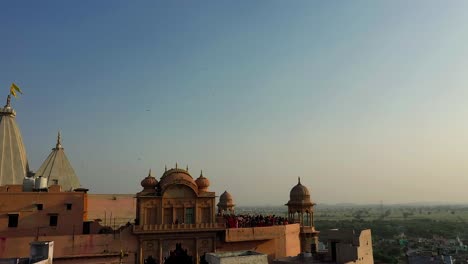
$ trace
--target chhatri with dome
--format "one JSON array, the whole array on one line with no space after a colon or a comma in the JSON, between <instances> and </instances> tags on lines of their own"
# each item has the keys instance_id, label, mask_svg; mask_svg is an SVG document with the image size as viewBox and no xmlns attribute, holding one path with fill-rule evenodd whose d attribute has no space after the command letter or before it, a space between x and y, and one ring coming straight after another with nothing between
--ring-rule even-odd
<instances>
[{"instance_id":1,"label":"chhatri with dome","mask_svg":"<svg viewBox=\"0 0 468 264\"><path fill-rule=\"evenodd\" d=\"M290 192L290 199L286 205L288 206L288 218L289 222L294 223L299 223L301 227L300 237L301 241L301 252L317 251L318 243L318 238L319 232L315 230L314 221L314 208L313 208L316 204L311 201L310 193L307 187L301 184L300 176L297 184L292 188Z\"/></svg>"}]
</instances>

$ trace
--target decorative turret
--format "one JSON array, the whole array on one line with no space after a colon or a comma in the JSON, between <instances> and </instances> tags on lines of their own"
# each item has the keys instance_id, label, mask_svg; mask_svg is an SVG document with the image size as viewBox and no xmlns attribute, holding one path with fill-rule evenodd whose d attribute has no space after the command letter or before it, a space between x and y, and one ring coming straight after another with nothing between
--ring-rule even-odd
<instances>
[{"instance_id":1,"label":"decorative turret","mask_svg":"<svg viewBox=\"0 0 468 264\"><path fill-rule=\"evenodd\" d=\"M6 105L2 108L0 108L0 179L0 185L15 184L22 184L24 178L28 176L29 169L26 152L23 142L19 127L17 125L15 119L16 113L11 106L11 95L8 95Z\"/></svg>"},{"instance_id":2,"label":"decorative turret","mask_svg":"<svg viewBox=\"0 0 468 264\"><path fill-rule=\"evenodd\" d=\"M225 213L234 213L234 208L235 206L232 195L226 191L220 196L219 201L218 205L217 203L218 209L218 213L222 214Z\"/></svg>"},{"instance_id":3,"label":"decorative turret","mask_svg":"<svg viewBox=\"0 0 468 264\"><path fill-rule=\"evenodd\" d=\"M200 176L196 179L196 183L198 187L199 192L204 192L208 191L208 187L210 186L210 182L207 178L203 176L203 172L201 170Z\"/></svg>"},{"instance_id":4,"label":"decorative turret","mask_svg":"<svg viewBox=\"0 0 468 264\"><path fill-rule=\"evenodd\" d=\"M301 227L300 237L301 239L301 251L304 252L316 251L318 243L317 236L318 238L318 233L315 229L314 224L314 209L315 203L311 202L310 193L307 187L301 184L301 180L298 176L298 183L291 189L290 194L290 199L286 205L288 206L288 221L291 223L299 223Z\"/></svg>"},{"instance_id":5,"label":"decorative turret","mask_svg":"<svg viewBox=\"0 0 468 264\"><path fill-rule=\"evenodd\" d=\"M56 183L61 186L63 191L72 191L80 187L79 179L76 175L74 170L67 157L62 146L61 138L61 134L62 133L58 132L56 144L55 148L52 149L52 151L40 167L36 173L36 176L40 176L48 178L48 187Z\"/></svg>"},{"instance_id":6,"label":"decorative turret","mask_svg":"<svg viewBox=\"0 0 468 264\"><path fill-rule=\"evenodd\" d=\"M156 178L152 176L151 170L150 168L148 176L144 178L141 182L141 186L144 188L143 192L152 193L156 192L156 189L155 189L158 183L157 179Z\"/></svg>"},{"instance_id":7,"label":"decorative turret","mask_svg":"<svg viewBox=\"0 0 468 264\"><path fill-rule=\"evenodd\" d=\"M313 205L310 199L310 195L309 190L305 186L301 184L300 177L298 177L298 184L291 189L290 194L290 200L287 204L298 204L302 206L308 206Z\"/></svg>"}]
</instances>

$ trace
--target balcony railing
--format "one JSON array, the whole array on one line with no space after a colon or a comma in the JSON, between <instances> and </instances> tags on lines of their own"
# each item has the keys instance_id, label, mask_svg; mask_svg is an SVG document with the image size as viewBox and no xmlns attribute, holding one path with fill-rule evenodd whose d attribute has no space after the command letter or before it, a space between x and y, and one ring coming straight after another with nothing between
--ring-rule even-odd
<instances>
[{"instance_id":1,"label":"balcony railing","mask_svg":"<svg viewBox=\"0 0 468 264\"><path fill-rule=\"evenodd\" d=\"M225 229L225 223L198 223L196 224L162 224L146 225L134 226L134 232L138 233L142 233L165 232L171 232L178 231L176 232L185 231L208 230L220 230Z\"/></svg>"}]
</instances>

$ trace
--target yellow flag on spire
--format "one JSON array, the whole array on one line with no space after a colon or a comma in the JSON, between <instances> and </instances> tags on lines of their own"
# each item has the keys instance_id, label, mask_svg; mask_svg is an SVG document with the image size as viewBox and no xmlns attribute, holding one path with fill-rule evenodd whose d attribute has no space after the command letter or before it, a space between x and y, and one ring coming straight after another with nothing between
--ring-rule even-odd
<instances>
[{"instance_id":1,"label":"yellow flag on spire","mask_svg":"<svg viewBox=\"0 0 468 264\"><path fill-rule=\"evenodd\" d=\"M22 94L23 94L20 88L14 83L12 83L10 89L10 94L14 96L15 97L17 96L16 92L18 92Z\"/></svg>"}]
</instances>

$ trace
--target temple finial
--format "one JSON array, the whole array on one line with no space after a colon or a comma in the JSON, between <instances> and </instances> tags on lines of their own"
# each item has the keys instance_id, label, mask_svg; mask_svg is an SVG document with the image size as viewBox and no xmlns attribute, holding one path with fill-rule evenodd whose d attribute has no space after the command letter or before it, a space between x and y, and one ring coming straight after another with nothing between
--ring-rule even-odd
<instances>
[{"instance_id":1,"label":"temple finial","mask_svg":"<svg viewBox=\"0 0 468 264\"><path fill-rule=\"evenodd\" d=\"M299 176L298 179L298 184L301 184L301 181Z\"/></svg>"},{"instance_id":2,"label":"temple finial","mask_svg":"<svg viewBox=\"0 0 468 264\"><path fill-rule=\"evenodd\" d=\"M203 177L203 171L201 169L200 176L201 177Z\"/></svg>"},{"instance_id":3,"label":"temple finial","mask_svg":"<svg viewBox=\"0 0 468 264\"><path fill-rule=\"evenodd\" d=\"M177 170L178 167L178 163L176 162L175 167Z\"/></svg>"},{"instance_id":4,"label":"temple finial","mask_svg":"<svg viewBox=\"0 0 468 264\"><path fill-rule=\"evenodd\" d=\"M11 95L10 93L7 97L7 99L5 107L11 107Z\"/></svg>"},{"instance_id":5,"label":"temple finial","mask_svg":"<svg viewBox=\"0 0 468 264\"><path fill-rule=\"evenodd\" d=\"M165 172L167 172L167 165L165 165Z\"/></svg>"},{"instance_id":6,"label":"temple finial","mask_svg":"<svg viewBox=\"0 0 468 264\"><path fill-rule=\"evenodd\" d=\"M186 167L186 170L188 173L189 169L188 164Z\"/></svg>"},{"instance_id":7,"label":"temple finial","mask_svg":"<svg viewBox=\"0 0 468 264\"><path fill-rule=\"evenodd\" d=\"M152 177L152 174L151 169L150 167L148 177Z\"/></svg>"},{"instance_id":8,"label":"temple finial","mask_svg":"<svg viewBox=\"0 0 468 264\"><path fill-rule=\"evenodd\" d=\"M56 149L60 149L62 148L61 141L61 134L59 129L57 137Z\"/></svg>"}]
</instances>

